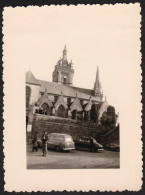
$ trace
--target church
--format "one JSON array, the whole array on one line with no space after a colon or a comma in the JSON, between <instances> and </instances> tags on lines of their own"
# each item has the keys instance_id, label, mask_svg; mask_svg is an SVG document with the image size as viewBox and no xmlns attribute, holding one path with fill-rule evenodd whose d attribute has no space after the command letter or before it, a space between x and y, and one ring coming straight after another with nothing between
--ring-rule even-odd
<instances>
[{"instance_id":1,"label":"church","mask_svg":"<svg viewBox=\"0 0 145 195\"><path fill-rule=\"evenodd\" d=\"M99 78L99 69L97 66L96 78L94 82L94 88L92 89L78 88L80 87L73 86L73 79L74 75L73 62L68 62L67 57L67 50L65 45L62 56L63 57L59 59L54 68L52 75L52 82L37 79L31 71L26 72L26 116L30 124L31 118L31 113L35 113L42 114L59 117L74 119L79 120L85 120L83 119L90 120L90 111L93 104L97 104L99 111L99 116L100 118L105 110L106 112L108 105L106 98L103 102L103 94L101 90L101 84Z\"/></svg>"}]
</instances>

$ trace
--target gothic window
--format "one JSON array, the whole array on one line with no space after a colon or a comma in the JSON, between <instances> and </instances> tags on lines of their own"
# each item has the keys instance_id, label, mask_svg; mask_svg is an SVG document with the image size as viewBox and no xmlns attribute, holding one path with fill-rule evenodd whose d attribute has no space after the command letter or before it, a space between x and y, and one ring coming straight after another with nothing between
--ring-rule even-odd
<instances>
[{"instance_id":1,"label":"gothic window","mask_svg":"<svg viewBox=\"0 0 145 195\"><path fill-rule=\"evenodd\" d=\"M64 84L66 84L66 77L64 77Z\"/></svg>"},{"instance_id":2,"label":"gothic window","mask_svg":"<svg viewBox=\"0 0 145 195\"><path fill-rule=\"evenodd\" d=\"M70 105L71 103L71 98L67 98L67 104Z\"/></svg>"},{"instance_id":3,"label":"gothic window","mask_svg":"<svg viewBox=\"0 0 145 195\"><path fill-rule=\"evenodd\" d=\"M54 96L54 102L57 102L58 98L58 96Z\"/></svg>"},{"instance_id":4,"label":"gothic window","mask_svg":"<svg viewBox=\"0 0 145 195\"><path fill-rule=\"evenodd\" d=\"M31 92L31 88L28 86L26 86L26 107L29 107L30 99Z\"/></svg>"},{"instance_id":5,"label":"gothic window","mask_svg":"<svg viewBox=\"0 0 145 195\"><path fill-rule=\"evenodd\" d=\"M66 111L64 106L62 105L61 104L58 108L57 112L57 116L60 117L66 117Z\"/></svg>"},{"instance_id":6,"label":"gothic window","mask_svg":"<svg viewBox=\"0 0 145 195\"><path fill-rule=\"evenodd\" d=\"M48 104L47 103L43 103L41 106L42 109L44 114L47 115L51 115L51 110Z\"/></svg>"}]
</instances>

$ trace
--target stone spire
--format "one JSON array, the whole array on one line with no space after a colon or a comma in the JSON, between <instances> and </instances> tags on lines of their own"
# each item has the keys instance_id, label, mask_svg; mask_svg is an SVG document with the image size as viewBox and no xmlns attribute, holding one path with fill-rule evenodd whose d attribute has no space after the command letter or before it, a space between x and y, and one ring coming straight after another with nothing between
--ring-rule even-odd
<instances>
[{"instance_id":1,"label":"stone spire","mask_svg":"<svg viewBox=\"0 0 145 195\"><path fill-rule=\"evenodd\" d=\"M97 66L96 78L94 86L94 95L96 96L100 96L101 94L101 84L99 80L99 69Z\"/></svg>"},{"instance_id":2,"label":"stone spire","mask_svg":"<svg viewBox=\"0 0 145 195\"><path fill-rule=\"evenodd\" d=\"M66 44L63 51L63 59L65 59L66 61L67 57L67 53Z\"/></svg>"}]
</instances>

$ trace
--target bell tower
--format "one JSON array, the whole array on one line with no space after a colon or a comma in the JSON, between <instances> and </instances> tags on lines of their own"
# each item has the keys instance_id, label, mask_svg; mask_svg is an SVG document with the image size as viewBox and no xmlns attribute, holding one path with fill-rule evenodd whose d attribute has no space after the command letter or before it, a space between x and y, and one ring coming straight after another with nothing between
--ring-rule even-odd
<instances>
[{"instance_id":1,"label":"bell tower","mask_svg":"<svg viewBox=\"0 0 145 195\"><path fill-rule=\"evenodd\" d=\"M60 58L55 66L55 69L54 69L52 77L53 77L53 82L64 83L62 84L71 85L73 84L73 78L74 72L72 60L70 61L72 62L68 63L67 56L67 50L65 45L63 52L62 58Z\"/></svg>"}]
</instances>

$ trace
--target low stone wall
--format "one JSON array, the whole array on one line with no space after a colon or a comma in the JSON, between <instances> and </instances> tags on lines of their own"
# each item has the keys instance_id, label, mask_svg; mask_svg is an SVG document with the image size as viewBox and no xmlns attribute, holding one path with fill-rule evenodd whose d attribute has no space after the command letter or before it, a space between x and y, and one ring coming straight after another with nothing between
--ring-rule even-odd
<instances>
[{"instance_id":1,"label":"low stone wall","mask_svg":"<svg viewBox=\"0 0 145 195\"><path fill-rule=\"evenodd\" d=\"M72 139L77 139L83 136L90 136L94 137L98 142L102 139L100 138L108 132L108 129L99 125L92 123L87 123L82 121L78 121L66 118L61 118L50 116L35 114L32 127L32 135L36 130L38 133L38 137L41 137L44 130L45 130L49 133L55 132L56 133L65 133L69 134L74 138Z\"/></svg>"}]
</instances>

